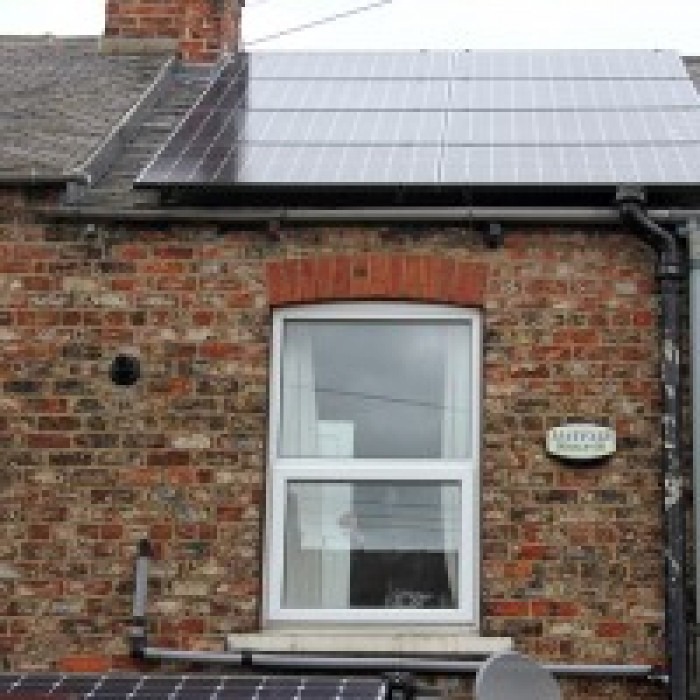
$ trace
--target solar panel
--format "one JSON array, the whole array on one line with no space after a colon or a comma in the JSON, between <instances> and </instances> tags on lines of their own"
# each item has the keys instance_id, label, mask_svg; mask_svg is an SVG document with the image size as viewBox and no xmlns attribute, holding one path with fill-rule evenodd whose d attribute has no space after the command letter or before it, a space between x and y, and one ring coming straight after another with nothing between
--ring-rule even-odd
<instances>
[{"instance_id":1,"label":"solar panel","mask_svg":"<svg viewBox=\"0 0 700 700\"><path fill-rule=\"evenodd\" d=\"M297 79L275 80L253 80L248 83L245 92L245 108L252 111L269 110L277 112L327 110L346 110L355 112L372 111L433 110L440 111L448 109L450 81L444 79L428 80L405 79L399 80L362 80Z\"/></svg>"},{"instance_id":2,"label":"solar panel","mask_svg":"<svg viewBox=\"0 0 700 700\"><path fill-rule=\"evenodd\" d=\"M412 79L433 79L437 77L447 78L451 77L454 53L445 51L399 52L388 52L335 52L322 54L311 52L290 52L246 54L245 64L251 79L293 79L297 78L316 79L374 79L378 80L407 78Z\"/></svg>"},{"instance_id":3,"label":"solar panel","mask_svg":"<svg viewBox=\"0 0 700 700\"><path fill-rule=\"evenodd\" d=\"M7 692L11 687L21 679L21 675L17 674L0 674L0 694Z\"/></svg>"},{"instance_id":4,"label":"solar panel","mask_svg":"<svg viewBox=\"0 0 700 700\"><path fill-rule=\"evenodd\" d=\"M700 100L677 54L664 51L468 51L458 52L278 53L242 54L233 58L136 182L137 186L227 187L248 186L271 187L529 185L700 185Z\"/></svg>"},{"instance_id":5,"label":"solar panel","mask_svg":"<svg viewBox=\"0 0 700 700\"><path fill-rule=\"evenodd\" d=\"M62 678L62 674L47 674L39 673L37 674L30 674L23 676L19 682L13 686L10 692L33 693L39 694L48 693L52 691L56 685L60 684Z\"/></svg>"},{"instance_id":6,"label":"solar panel","mask_svg":"<svg viewBox=\"0 0 700 700\"><path fill-rule=\"evenodd\" d=\"M90 691L98 685L102 679L102 676L92 675L84 675L70 675L64 676L60 686L60 695L68 694L72 696L83 697L87 695Z\"/></svg>"},{"instance_id":7,"label":"solar panel","mask_svg":"<svg viewBox=\"0 0 700 700\"><path fill-rule=\"evenodd\" d=\"M241 675L237 676L138 674L107 674L103 676L75 674L0 674L0 695L20 697L27 694L105 700L224 700L384 700L389 693L386 681L374 678L350 678L289 676L259 676Z\"/></svg>"},{"instance_id":8,"label":"solar panel","mask_svg":"<svg viewBox=\"0 0 700 700\"><path fill-rule=\"evenodd\" d=\"M479 51L459 52L455 54L452 69L452 76L487 79L517 78L522 79L546 78L551 79L622 79L638 78L643 79L684 78L687 73L675 52L636 50L620 51L614 50L592 51L579 50L533 51L528 52L503 50L499 51Z\"/></svg>"},{"instance_id":9,"label":"solar panel","mask_svg":"<svg viewBox=\"0 0 700 700\"><path fill-rule=\"evenodd\" d=\"M691 82L686 80L657 80L651 81L626 79L616 80L605 79L555 80L538 78L530 80L515 80L509 79L497 81L473 80L456 80L452 84L451 104L455 110L516 111L577 110L615 111L620 110L671 111L677 108L697 108L697 95Z\"/></svg>"},{"instance_id":10,"label":"solar panel","mask_svg":"<svg viewBox=\"0 0 700 700\"><path fill-rule=\"evenodd\" d=\"M658 144L669 143L697 142L700 131L700 110L665 113L653 112L588 112L582 113L574 111L556 112L528 112L521 114L510 112L454 112L449 115L445 140L448 144L481 146L514 145L600 145L632 144L643 146L651 142ZM423 135L417 134L418 139Z\"/></svg>"}]
</instances>

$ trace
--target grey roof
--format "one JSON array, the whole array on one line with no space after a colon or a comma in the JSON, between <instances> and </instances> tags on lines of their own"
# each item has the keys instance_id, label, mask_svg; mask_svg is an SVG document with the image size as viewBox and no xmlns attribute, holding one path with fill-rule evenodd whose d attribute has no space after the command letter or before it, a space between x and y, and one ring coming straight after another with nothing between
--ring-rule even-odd
<instances>
[{"instance_id":1,"label":"grey roof","mask_svg":"<svg viewBox=\"0 0 700 700\"><path fill-rule=\"evenodd\" d=\"M16 37L0 37L0 177L25 176L51 177L67 174L85 160L151 83L166 60L166 56L103 56L98 52L98 38Z\"/></svg>"}]
</instances>

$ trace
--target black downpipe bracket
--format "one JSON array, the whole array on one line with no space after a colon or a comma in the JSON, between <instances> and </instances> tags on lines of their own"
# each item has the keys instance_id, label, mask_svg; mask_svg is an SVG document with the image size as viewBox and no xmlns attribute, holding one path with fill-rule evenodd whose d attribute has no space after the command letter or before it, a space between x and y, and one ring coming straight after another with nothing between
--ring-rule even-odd
<instances>
[{"instance_id":1,"label":"black downpipe bracket","mask_svg":"<svg viewBox=\"0 0 700 700\"><path fill-rule=\"evenodd\" d=\"M662 333L661 362L661 379L663 387L662 470L664 485L664 551L666 584L665 589L665 628L666 654L668 662L671 700L687 700L688 688L688 638L685 589L686 551L684 481L681 454L681 434L682 402L680 372L680 318L681 298L685 267L683 250L677 236L653 221L644 210L644 193L638 190L621 191L617 193L622 220L631 225L658 254L657 277L659 284Z\"/></svg>"}]
</instances>

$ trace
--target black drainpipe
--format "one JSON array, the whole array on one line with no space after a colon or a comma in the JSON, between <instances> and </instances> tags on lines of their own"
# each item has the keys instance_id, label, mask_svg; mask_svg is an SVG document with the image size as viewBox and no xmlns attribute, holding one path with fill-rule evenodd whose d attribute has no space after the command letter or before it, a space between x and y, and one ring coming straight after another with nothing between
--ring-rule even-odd
<instances>
[{"instance_id":1,"label":"black drainpipe","mask_svg":"<svg viewBox=\"0 0 700 700\"><path fill-rule=\"evenodd\" d=\"M682 287L684 276L684 254L677 236L653 221L644 210L644 194L641 190L620 188L617 197L623 221L629 223L658 254L657 275L660 287L662 338L661 378L663 386L662 459L662 471L664 484L664 553L666 582L665 591L665 629L666 653L669 669L671 700L688 700L688 644L685 589L685 557L686 553L684 493L680 438L681 431L680 336L680 311Z\"/></svg>"}]
</instances>

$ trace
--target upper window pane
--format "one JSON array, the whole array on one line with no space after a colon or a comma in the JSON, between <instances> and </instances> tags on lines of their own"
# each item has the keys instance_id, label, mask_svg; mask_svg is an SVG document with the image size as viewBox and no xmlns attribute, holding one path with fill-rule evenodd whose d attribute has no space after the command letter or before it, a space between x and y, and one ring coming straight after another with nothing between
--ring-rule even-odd
<instances>
[{"instance_id":1,"label":"upper window pane","mask_svg":"<svg viewBox=\"0 0 700 700\"><path fill-rule=\"evenodd\" d=\"M471 327L468 321L397 320L288 320L284 323L281 366L281 429L279 453L282 457L428 458L464 458L471 455L472 396L471 357Z\"/></svg>"}]
</instances>

